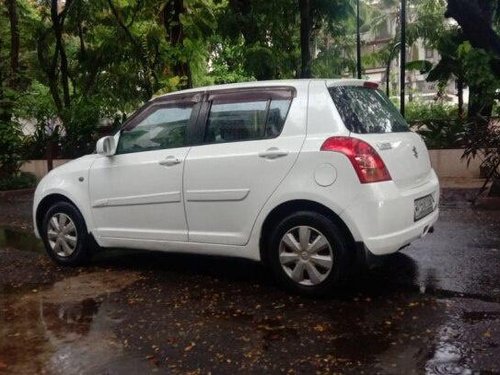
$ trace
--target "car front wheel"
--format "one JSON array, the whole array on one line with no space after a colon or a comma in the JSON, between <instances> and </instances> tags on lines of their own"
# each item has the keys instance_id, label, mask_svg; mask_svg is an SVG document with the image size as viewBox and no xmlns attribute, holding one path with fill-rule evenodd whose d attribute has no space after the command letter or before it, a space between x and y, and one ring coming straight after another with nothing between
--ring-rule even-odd
<instances>
[{"instance_id":1,"label":"car front wheel","mask_svg":"<svg viewBox=\"0 0 500 375\"><path fill-rule=\"evenodd\" d=\"M57 202L46 213L43 220L41 234L48 255L57 263L62 265L75 266L83 264L89 260L89 235L83 217L76 207L67 202Z\"/></svg>"},{"instance_id":2,"label":"car front wheel","mask_svg":"<svg viewBox=\"0 0 500 375\"><path fill-rule=\"evenodd\" d=\"M307 295L319 295L327 293L339 282L349 266L347 242L343 233L331 219L319 213L305 211L295 213L283 219L275 228L271 236L268 245L270 264L279 283L292 290Z\"/></svg>"}]
</instances>

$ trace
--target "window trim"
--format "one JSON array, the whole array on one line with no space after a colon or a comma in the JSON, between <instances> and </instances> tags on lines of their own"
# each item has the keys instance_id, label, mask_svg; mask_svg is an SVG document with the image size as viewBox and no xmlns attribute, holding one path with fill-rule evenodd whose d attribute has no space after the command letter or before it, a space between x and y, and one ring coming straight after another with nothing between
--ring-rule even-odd
<instances>
[{"instance_id":1,"label":"window trim","mask_svg":"<svg viewBox=\"0 0 500 375\"><path fill-rule=\"evenodd\" d=\"M290 104L284 119L284 124L286 123L294 99L297 95L296 87L283 85L284 86L271 86L215 89L187 93L181 92L155 98L146 103L130 116L122 125L118 133L118 143L119 143L122 131L129 128L133 128L149 114L151 109L157 106L162 106L170 104L189 103L193 103L193 111L186 130L186 147L213 144L204 142L211 106L213 98L226 99L230 102L234 102L236 98L244 101L259 98L272 102L272 100L289 100ZM284 129L284 125L283 126L280 133L274 137L253 139L248 141L271 139L279 137ZM266 119L266 132L270 106L270 102ZM242 141L230 141L233 142L244 142ZM117 153L116 155L126 155Z\"/></svg>"},{"instance_id":2,"label":"window trim","mask_svg":"<svg viewBox=\"0 0 500 375\"><path fill-rule=\"evenodd\" d=\"M150 115L159 110L175 106L181 104L192 105L191 115L186 125L186 140L185 145L180 147L189 147L192 145L191 135L191 131L198 118L202 101L186 100L183 98L175 98L171 101L169 96L168 101L163 98L157 98L165 100L153 100L140 109L124 123L119 131L119 135L115 155L124 155L145 152L167 150L179 147L160 148L158 149L133 152L118 152L123 130L130 130L136 127L141 122Z\"/></svg>"},{"instance_id":3,"label":"window trim","mask_svg":"<svg viewBox=\"0 0 500 375\"><path fill-rule=\"evenodd\" d=\"M165 96L161 96L153 99L145 103L140 107L124 122L120 128L119 132L126 128L130 126L130 124L138 120L138 117L142 115L144 111L148 110L152 106L156 104L167 103L191 102L195 103L199 103L203 101L204 92L196 92L187 94L189 93L170 94Z\"/></svg>"},{"instance_id":4,"label":"window trim","mask_svg":"<svg viewBox=\"0 0 500 375\"><path fill-rule=\"evenodd\" d=\"M215 90L207 92L201 109L198 117L198 121L196 125L197 131L197 139L195 145L211 145L241 142L246 142L259 141L278 138L283 132L293 101L297 93L295 88L290 86L271 86L269 87L246 88ZM250 101L267 101L266 106L266 120L264 130L264 136L262 137L243 140L228 141L215 143L206 141L205 138L208 132L208 121L212 105L215 100L221 104L238 103ZM270 108L273 100L288 100L290 101L280 133L272 137L265 136L267 130Z\"/></svg>"},{"instance_id":5,"label":"window trim","mask_svg":"<svg viewBox=\"0 0 500 375\"><path fill-rule=\"evenodd\" d=\"M294 87L282 86L271 87L246 88L234 89L226 89L209 91L207 94L207 101L212 101L216 100L220 102L224 102L227 100L230 102L257 100L291 100L296 97L296 91Z\"/></svg>"}]
</instances>

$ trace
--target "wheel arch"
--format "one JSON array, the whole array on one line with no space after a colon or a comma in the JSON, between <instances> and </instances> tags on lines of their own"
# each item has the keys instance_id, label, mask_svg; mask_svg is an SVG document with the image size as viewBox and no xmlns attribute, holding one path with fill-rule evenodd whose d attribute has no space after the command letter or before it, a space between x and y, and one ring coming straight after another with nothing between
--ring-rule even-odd
<instances>
[{"instance_id":1,"label":"wheel arch","mask_svg":"<svg viewBox=\"0 0 500 375\"><path fill-rule=\"evenodd\" d=\"M334 211L320 203L310 200L297 199L281 203L270 211L262 224L261 229L259 243L260 259L266 263L267 261L267 253L266 244L270 233L274 225L287 216L294 212L301 211L310 211L319 213L327 217L335 223L346 237L349 244L356 250L356 243L350 230L343 220ZM355 251L354 251L352 256L356 256Z\"/></svg>"},{"instance_id":2,"label":"wheel arch","mask_svg":"<svg viewBox=\"0 0 500 375\"><path fill-rule=\"evenodd\" d=\"M53 193L46 196L41 200L37 206L35 216L36 229L41 233L41 228L43 219L46 213L52 205L58 202L66 202L74 206L80 213L84 218L84 216L79 208L71 199L66 196L62 194L57 193Z\"/></svg>"}]
</instances>

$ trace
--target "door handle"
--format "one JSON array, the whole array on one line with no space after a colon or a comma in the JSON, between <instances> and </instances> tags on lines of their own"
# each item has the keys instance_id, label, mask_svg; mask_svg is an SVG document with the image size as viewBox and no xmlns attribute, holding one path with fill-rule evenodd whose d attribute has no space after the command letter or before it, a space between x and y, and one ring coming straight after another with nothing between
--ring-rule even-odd
<instances>
[{"instance_id":1,"label":"door handle","mask_svg":"<svg viewBox=\"0 0 500 375\"><path fill-rule=\"evenodd\" d=\"M163 160L159 161L159 164L163 166L173 166L181 163L181 160L174 156L168 156Z\"/></svg>"},{"instance_id":2,"label":"door handle","mask_svg":"<svg viewBox=\"0 0 500 375\"><path fill-rule=\"evenodd\" d=\"M290 152L283 150L281 150L275 147L271 147L273 148L270 148L265 151L259 153L258 155L259 157L273 160L278 158L287 156Z\"/></svg>"}]
</instances>

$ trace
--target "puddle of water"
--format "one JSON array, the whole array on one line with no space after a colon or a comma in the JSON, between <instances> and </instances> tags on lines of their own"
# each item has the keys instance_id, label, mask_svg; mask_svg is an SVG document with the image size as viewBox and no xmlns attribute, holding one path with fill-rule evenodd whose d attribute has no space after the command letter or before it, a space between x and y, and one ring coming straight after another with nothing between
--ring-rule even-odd
<instances>
[{"instance_id":1,"label":"puddle of water","mask_svg":"<svg viewBox=\"0 0 500 375\"><path fill-rule=\"evenodd\" d=\"M497 365L496 361L498 350L494 351L496 332L495 327L500 313L498 304L494 303L463 299L446 303L449 308L447 321L437 330L434 347L431 351L425 366L426 374L458 374L463 375L485 373L497 373Z\"/></svg>"},{"instance_id":2,"label":"puddle of water","mask_svg":"<svg viewBox=\"0 0 500 375\"><path fill-rule=\"evenodd\" d=\"M455 344L443 341L439 343L432 358L426 363L425 369L427 374L453 374L468 375L474 373L471 369L462 364L465 354L464 349Z\"/></svg>"},{"instance_id":3,"label":"puddle of water","mask_svg":"<svg viewBox=\"0 0 500 375\"><path fill-rule=\"evenodd\" d=\"M123 345L113 332L115 327L123 322L123 317L108 297L110 293L116 292L132 284L140 278L138 273L114 271L100 271L91 273L84 273L56 283L47 289L4 294L0 288L0 366L0 372L5 371L9 373L46 373L63 374L104 372L151 371L144 359L128 355L125 351Z\"/></svg>"},{"instance_id":4,"label":"puddle of water","mask_svg":"<svg viewBox=\"0 0 500 375\"><path fill-rule=\"evenodd\" d=\"M25 232L9 228L4 228L0 227L0 248L9 247L27 251L41 252L44 249L42 241L36 238L33 233Z\"/></svg>"}]
</instances>

